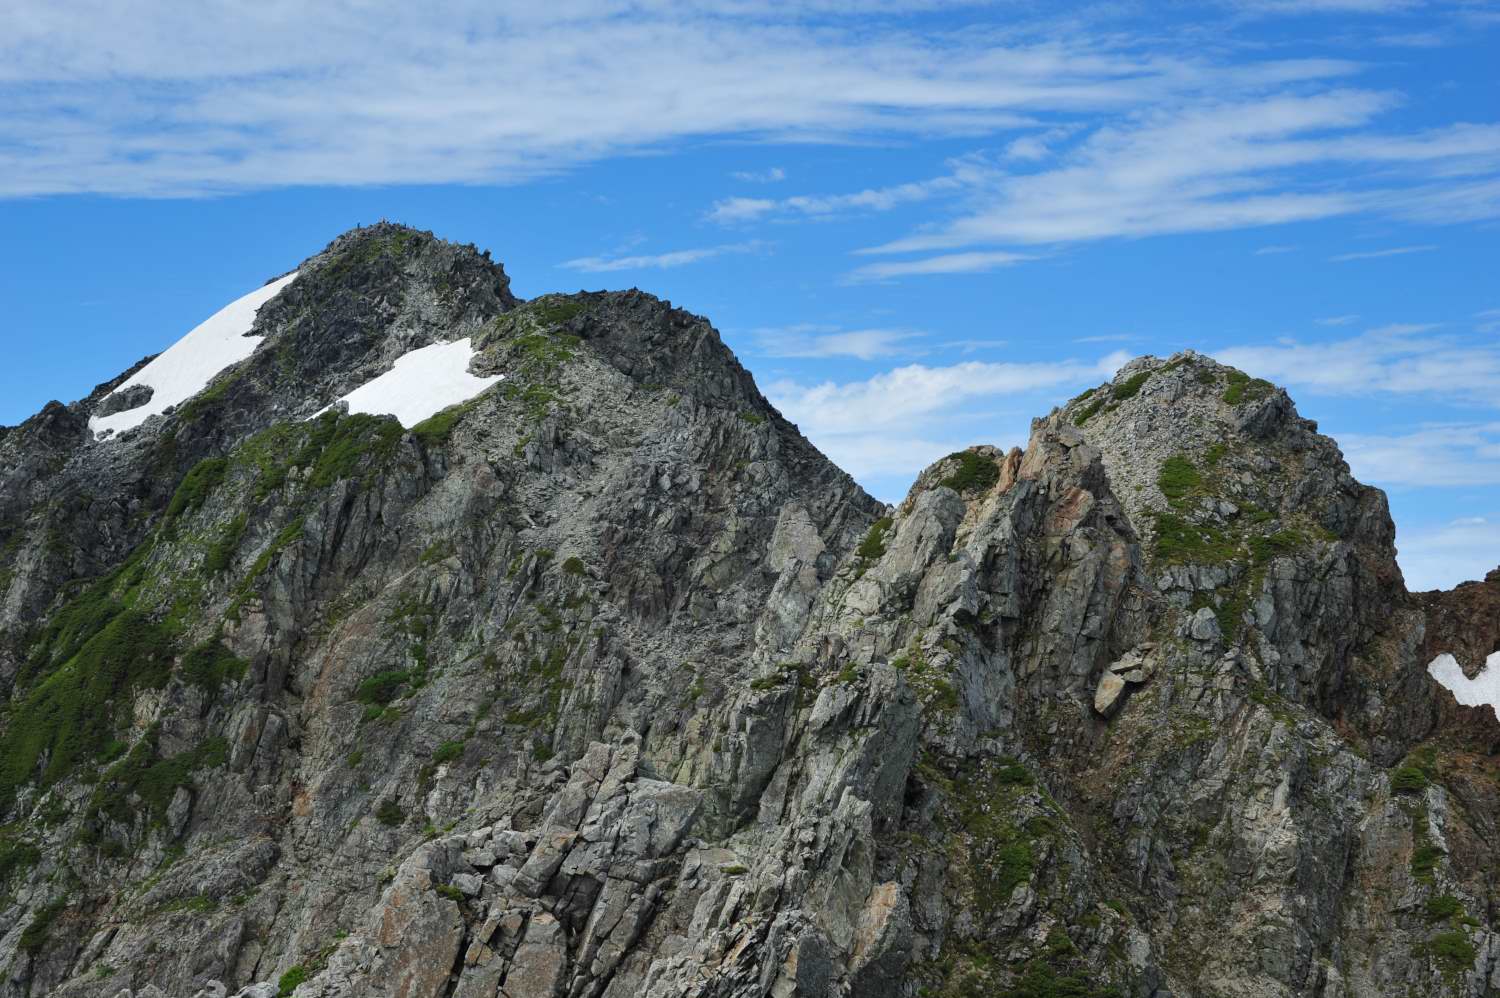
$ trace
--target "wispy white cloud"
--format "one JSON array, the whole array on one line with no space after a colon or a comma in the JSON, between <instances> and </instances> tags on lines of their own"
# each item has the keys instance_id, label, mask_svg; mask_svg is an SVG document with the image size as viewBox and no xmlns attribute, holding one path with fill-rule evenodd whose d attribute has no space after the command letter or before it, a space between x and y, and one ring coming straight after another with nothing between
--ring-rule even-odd
<instances>
[{"instance_id":1,"label":"wispy white cloud","mask_svg":"<svg viewBox=\"0 0 1500 998\"><path fill-rule=\"evenodd\" d=\"M1337 395L1427 395L1489 407L1500 407L1500 344L1490 342L1474 343L1457 336L1436 334L1430 324L1401 324L1382 327L1342 340L1307 343L1289 340L1273 344L1239 346L1213 352L1217 359L1269 380L1308 391Z\"/></svg>"},{"instance_id":2,"label":"wispy white cloud","mask_svg":"<svg viewBox=\"0 0 1500 998\"><path fill-rule=\"evenodd\" d=\"M730 175L736 180L749 183L773 183L782 181L786 179L786 173L784 169L779 167L774 167L758 171L735 171Z\"/></svg>"},{"instance_id":3,"label":"wispy white cloud","mask_svg":"<svg viewBox=\"0 0 1500 998\"><path fill-rule=\"evenodd\" d=\"M884 262L861 266L848 273L847 280L854 282L881 281L903 276L977 273L986 272L1035 259L1036 255L999 251L946 254L913 260Z\"/></svg>"},{"instance_id":4,"label":"wispy white cloud","mask_svg":"<svg viewBox=\"0 0 1500 998\"><path fill-rule=\"evenodd\" d=\"M943 347L958 350L966 355L978 352L1004 348L1009 345L1009 341L1002 339L968 338L942 342Z\"/></svg>"},{"instance_id":5,"label":"wispy white cloud","mask_svg":"<svg viewBox=\"0 0 1500 998\"><path fill-rule=\"evenodd\" d=\"M881 255L976 247L1076 242L1276 225L1366 214L1448 223L1500 216L1500 125L1456 125L1406 135L1374 131L1375 121L1400 102L1393 93L1345 89L1164 103L1096 128L1050 168L1019 174L971 162L963 210L957 217L863 251ZM1342 183L1331 187L1318 174L1337 168ZM1262 247L1260 254L1290 251L1291 246Z\"/></svg>"},{"instance_id":6,"label":"wispy white cloud","mask_svg":"<svg viewBox=\"0 0 1500 998\"><path fill-rule=\"evenodd\" d=\"M1012 141L1005 147L1004 154L1006 159L1029 162L1040 161L1053 155L1055 146L1078 132L1077 126L1051 128L1021 137Z\"/></svg>"},{"instance_id":7,"label":"wispy white cloud","mask_svg":"<svg viewBox=\"0 0 1500 998\"><path fill-rule=\"evenodd\" d=\"M592 273L652 269L671 269L726 255L755 252L764 248L765 244L760 241L745 242L665 252L658 254L605 257L597 256L576 258L564 262L559 266L569 269Z\"/></svg>"},{"instance_id":8,"label":"wispy white cloud","mask_svg":"<svg viewBox=\"0 0 1500 998\"><path fill-rule=\"evenodd\" d=\"M1256 249L1253 254L1257 256L1284 254L1295 252L1299 247L1288 245L1270 245Z\"/></svg>"},{"instance_id":9,"label":"wispy white cloud","mask_svg":"<svg viewBox=\"0 0 1500 998\"><path fill-rule=\"evenodd\" d=\"M187 18L170 5L60 0L27 5L0 37L0 197L77 192L169 196L230 192L291 185L515 182L602 158L707 137L786 141L979 135L1033 121L1038 114L1120 110L1166 94L1244 78L1191 52L1149 53L1089 37L1030 39L980 23L969 33L898 18L904 13L952 4L839 0L791 5L749 0L717 0L689 6L657 0L575 0L539 5L457 0L437 6L383 0L201 5ZM1328 64L1307 60L1266 63L1254 75L1328 75Z\"/></svg>"},{"instance_id":10,"label":"wispy white cloud","mask_svg":"<svg viewBox=\"0 0 1500 998\"><path fill-rule=\"evenodd\" d=\"M925 468L940 458L975 443L1000 443L1005 431L999 431L995 437L982 440L959 437L934 439L930 437L888 433L824 435L813 441L833 462L861 481L884 476L894 476L908 484ZM889 501L894 501L898 495L884 496ZM1023 439L1004 441L1024 443Z\"/></svg>"},{"instance_id":11,"label":"wispy white cloud","mask_svg":"<svg viewBox=\"0 0 1500 998\"><path fill-rule=\"evenodd\" d=\"M922 333L910 330L877 328L850 330L816 324L800 324L788 327L759 329L752 332L755 352L770 357L817 359L821 358L850 357L865 360L916 352L912 341L921 338Z\"/></svg>"},{"instance_id":12,"label":"wispy white cloud","mask_svg":"<svg viewBox=\"0 0 1500 998\"><path fill-rule=\"evenodd\" d=\"M1319 325L1337 327L1349 325L1357 321L1360 317L1356 314L1345 315L1322 318L1315 320Z\"/></svg>"},{"instance_id":13,"label":"wispy white cloud","mask_svg":"<svg viewBox=\"0 0 1500 998\"><path fill-rule=\"evenodd\" d=\"M1483 333L1491 333L1500 332L1500 309L1487 309L1479 312L1474 315L1476 330Z\"/></svg>"},{"instance_id":14,"label":"wispy white cloud","mask_svg":"<svg viewBox=\"0 0 1500 998\"><path fill-rule=\"evenodd\" d=\"M1345 433L1339 435L1339 443L1356 477L1377 485L1396 487L1464 487L1500 485L1500 422L1427 425L1411 432L1392 435Z\"/></svg>"},{"instance_id":15,"label":"wispy white cloud","mask_svg":"<svg viewBox=\"0 0 1500 998\"><path fill-rule=\"evenodd\" d=\"M915 474L937 457L969 442L1005 443L1023 441L1029 416L1064 397L1065 392L1109 377L1130 357L1119 351L1095 362L1070 360L1053 363L1027 363L970 361L948 366L906 365L857 381L806 383L788 379L771 383L766 390L769 399L815 443L853 474ZM1028 412L997 426L978 416L987 402L1017 403ZM962 427L973 425L978 418L981 422L970 439L955 444Z\"/></svg>"},{"instance_id":16,"label":"wispy white cloud","mask_svg":"<svg viewBox=\"0 0 1500 998\"><path fill-rule=\"evenodd\" d=\"M768 385L768 396L788 416L812 434L861 432L867 429L909 425L913 420L954 408L976 398L1033 391L1107 375L1104 365L1075 362L1055 363L967 362L949 366L906 365L862 380L841 383L828 381L807 385L785 380Z\"/></svg>"},{"instance_id":17,"label":"wispy white cloud","mask_svg":"<svg viewBox=\"0 0 1500 998\"><path fill-rule=\"evenodd\" d=\"M1500 565L1500 517L1463 517L1441 526L1405 531L1398 528L1397 538L1398 558L1408 589L1415 591L1451 588L1462 582L1480 580Z\"/></svg>"},{"instance_id":18,"label":"wispy white cloud","mask_svg":"<svg viewBox=\"0 0 1500 998\"><path fill-rule=\"evenodd\" d=\"M732 197L715 202L707 214L709 220L721 223L734 223L758 220L768 216L789 215L807 217L820 217L859 211L878 212L890 210L904 204L924 201L941 194L957 192L972 182L981 171L975 166L964 171L968 176L956 174L923 181L834 195L801 195L778 199Z\"/></svg>"},{"instance_id":19,"label":"wispy white cloud","mask_svg":"<svg viewBox=\"0 0 1500 998\"><path fill-rule=\"evenodd\" d=\"M1302 15L1336 13L1390 14L1412 10L1424 5L1425 0L1230 0L1231 5L1245 12L1284 15Z\"/></svg>"},{"instance_id":20,"label":"wispy white cloud","mask_svg":"<svg viewBox=\"0 0 1500 998\"><path fill-rule=\"evenodd\" d=\"M1380 250L1354 252L1337 255L1329 258L1331 262L1346 262L1375 259L1436 251L1440 247L1430 244L1389 248Z\"/></svg>"}]
</instances>

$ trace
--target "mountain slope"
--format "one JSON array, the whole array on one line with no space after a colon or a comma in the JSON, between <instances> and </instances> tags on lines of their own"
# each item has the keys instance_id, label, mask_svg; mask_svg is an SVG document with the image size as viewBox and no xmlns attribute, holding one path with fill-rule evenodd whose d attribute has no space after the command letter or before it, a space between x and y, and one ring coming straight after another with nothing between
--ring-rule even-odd
<instances>
[{"instance_id":1,"label":"mountain slope","mask_svg":"<svg viewBox=\"0 0 1500 998\"><path fill-rule=\"evenodd\" d=\"M1405 593L1383 496L1353 481L1337 450L1278 390L1194 354L1136 360L1107 384L1037 422L1024 452L977 447L937 462L894 510L873 501L772 409L708 323L638 291L513 299L503 269L475 250L385 223L348 233L304 263L253 319L254 349L177 408L96 440L88 421L137 402L125 377L0 435L0 876L0 995L191 995L218 982L250 994L439 996L762 995L1484 995L1500 987L1492 898L1497 795L1494 711L1459 706L1425 666L1449 651L1472 676L1499 639L1500 575L1441 595ZM473 352L452 407L400 421L334 406L424 349L450 351Z\"/></svg>"}]
</instances>

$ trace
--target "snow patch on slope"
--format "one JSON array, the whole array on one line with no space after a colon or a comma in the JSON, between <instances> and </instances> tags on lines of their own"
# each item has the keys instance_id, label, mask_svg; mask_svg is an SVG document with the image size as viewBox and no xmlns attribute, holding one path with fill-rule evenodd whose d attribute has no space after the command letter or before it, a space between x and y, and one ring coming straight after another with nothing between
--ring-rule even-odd
<instances>
[{"instance_id":1,"label":"snow patch on slope","mask_svg":"<svg viewBox=\"0 0 1500 998\"><path fill-rule=\"evenodd\" d=\"M393 415L408 428L451 406L465 402L503 379L504 375L481 377L470 374L468 368L474 354L469 337L450 342L436 343L410 351L396 360L392 369L342 397L339 401L347 403L350 412L374 415Z\"/></svg>"},{"instance_id":2,"label":"snow patch on slope","mask_svg":"<svg viewBox=\"0 0 1500 998\"><path fill-rule=\"evenodd\" d=\"M220 371L250 355L262 338L244 335L252 328L258 309L296 278L295 272L259 288L227 305L195 328L113 391L111 396L136 385L144 385L154 390L151 398L143 405L110 415L90 417L89 426L94 433L121 432L139 426L149 418L183 402L202 391Z\"/></svg>"},{"instance_id":3,"label":"snow patch on slope","mask_svg":"<svg viewBox=\"0 0 1500 998\"><path fill-rule=\"evenodd\" d=\"M1428 666L1428 674L1452 693L1459 704L1466 706L1489 705L1500 720L1500 650L1488 656L1485 667L1477 676L1471 679L1464 674L1460 665L1451 654L1439 654Z\"/></svg>"}]
</instances>

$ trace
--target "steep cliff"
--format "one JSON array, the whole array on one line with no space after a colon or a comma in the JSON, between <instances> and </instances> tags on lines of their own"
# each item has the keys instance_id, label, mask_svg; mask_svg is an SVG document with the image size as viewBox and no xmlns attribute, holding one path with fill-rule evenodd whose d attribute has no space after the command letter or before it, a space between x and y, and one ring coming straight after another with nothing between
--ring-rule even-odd
<instances>
[{"instance_id":1,"label":"steep cliff","mask_svg":"<svg viewBox=\"0 0 1500 998\"><path fill-rule=\"evenodd\" d=\"M895 509L872 500L769 405L708 323L638 291L517 299L489 255L385 223L346 234L282 280L247 328L252 348L184 402L141 421L156 368L140 365L70 407L55 403L0 438L0 996L253 995L515 998L626 996L1482 996L1500 993L1494 874L1500 867L1500 725L1489 707L1460 707L1426 667L1447 652L1472 676L1500 643L1500 573L1448 593L1406 593L1383 495L1354 481L1336 448L1278 389L1191 353L1132 361L1113 380L1036 422L1024 452L977 446L934 464ZM420 350L467 340L475 395L418 421L348 411Z\"/></svg>"}]
</instances>

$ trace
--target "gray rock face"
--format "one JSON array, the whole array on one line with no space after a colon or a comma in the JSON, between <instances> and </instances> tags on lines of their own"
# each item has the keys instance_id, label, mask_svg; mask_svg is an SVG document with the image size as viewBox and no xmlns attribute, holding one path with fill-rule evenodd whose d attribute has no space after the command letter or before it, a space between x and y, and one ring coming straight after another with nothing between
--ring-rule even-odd
<instances>
[{"instance_id":1,"label":"gray rock face","mask_svg":"<svg viewBox=\"0 0 1500 998\"><path fill-rule=\"evenodd\" d=\"M121 379L0 434L0 948L0 995L471 998L1005 995L1251 996L1486 995L1500 987L1492 885L1500 801L1492 758L1500 730L1488 711L1458 707L1424 672L1431 655L1450 649L1471 669L1500 636L1500 575L1447 594L1406 594L1384 505L1279 391L1193 354L1136 360L1110 383L1036 422L1025 451L976 447L934 464L895 509L874 502L772 410L708 323L638 291L514 300L503 270L476 251L385 223L340 237L260 312L257 351L175 412L113 440L91 441L85 424ZM414 347L463 336L479 347L472 370L507 374L500 386L422 426L318 411Z\"/></svg>"}]
</instances>

